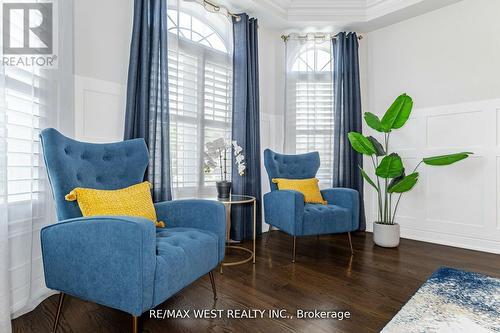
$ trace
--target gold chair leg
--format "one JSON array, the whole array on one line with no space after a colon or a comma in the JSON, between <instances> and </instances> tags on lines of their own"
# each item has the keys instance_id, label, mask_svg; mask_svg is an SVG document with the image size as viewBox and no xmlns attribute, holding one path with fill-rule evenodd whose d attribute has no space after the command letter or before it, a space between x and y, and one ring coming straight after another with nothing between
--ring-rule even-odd
<instances>
[{"instance_id":1,"label":"gold chair leg","mask_svg":"<svg viewBox=\"0 0 500 333\"><path fill-rule=\"evenodd\" d=\"M293 236L293 250L292 259L292 263L295 263L296 251L296 236Z\"/></svg>"},{"instance_id":2,"label":"gold chair leg","mask_svg":"<svg viewBox=\"0 0 500 333\"><path fill-rule=\"evenodd\" d=\"M347 236L348 234L348 238L351 254L352 257L354 254L352 243L350 231L349 233L348 231Z\"/></svg>"},{"instance_id":3,"label":"gold chair leg","mask_svg":"<svg viewBox=\"0 0 500 333\"><path fill-rule=\"evenodd\" d=\"M210 280L212 288L214 300L215 302L218 298L216 288L215 280L213 272L212 271L208 273L209 275Z\"/></svg>"},{"instance_id":4,"label":"gold chair leg","mask_svg":"<svg viewBox=\"0 0 500 333\"><path fill-rule=\"evenodd\" d=\"M58 326L60 318L62 307L64 301L65 293L61 292L59 296L59 298L57 310L53 326L52 333L56 333Z\"/></svg>"},{"instance_id":5,"label":"gold chair leg","mask_svg":"<svg viewBox=\"0 0 500 333\"><path fill-rule=\"evenodd\" d=\"M139 321L140 317L136 316L132 316L132 333L139 333Z\"/></svg>"},{"instance_id":6,"label":"gold chair leg","mask_svg":"<svg viewBox=\"0 0 500 333\"><path fill-rule=\"evenodd\" d=\"M271 224L267 233L265 244L265 246L267 246L271 237L272 228L273 228Z\"/></svg>"}]
</instances>

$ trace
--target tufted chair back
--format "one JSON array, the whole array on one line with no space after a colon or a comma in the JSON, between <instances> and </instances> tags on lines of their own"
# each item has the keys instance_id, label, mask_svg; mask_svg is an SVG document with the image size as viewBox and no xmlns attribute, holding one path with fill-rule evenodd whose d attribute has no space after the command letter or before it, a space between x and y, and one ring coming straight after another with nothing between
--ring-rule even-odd
<instances>
[{"instance_id":1,"label":"tufted chair back","mask_svg":"<svg viewBox=\"0 0 500 333\"><path fill-rule=\"evenodd\" d=\"M264 164L269 177L270 187L272 191L277 190L277 185L272 182L273 177L274 178L301 179L314 178L320 166L320 157L318 152L313 152L304 154L292 155L286 155L277 153L267 148L264 152Z\"/></svg>"},{"instance_id":2,"label":"tufted chair back","mask_svg":"<svg viewBox=\"0 0 500 333\"><path fill-rule=\"evenodd\" d=\"M53 128L43 129L40 135L45 163L57 209L57 216L59 221L82 216L81 212L76 201L72 202L65 201L65 195L77 187L82 187L100 189L118 189L142 182L149 161L147 148L143 139L137 139L114 143L104 144L97 144L81 142L66 137Z\"/></svg>"}]
</instances>

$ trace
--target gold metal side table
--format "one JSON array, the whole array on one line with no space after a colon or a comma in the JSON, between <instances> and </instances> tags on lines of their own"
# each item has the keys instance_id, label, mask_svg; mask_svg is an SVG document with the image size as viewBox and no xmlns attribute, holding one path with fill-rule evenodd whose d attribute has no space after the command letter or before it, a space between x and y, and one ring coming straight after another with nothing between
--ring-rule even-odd
<instances>
[{"instance_id":1,"label":"gold metal side table","mask_svg":"<svg viewBox=\"0 0 500 333\"><path fill-rule=\"evenodd\" d=\"M230 198L226 199L217 198L217 200L225 205L226 211L226 248L240 250L246 252L250 254L250 256L242 260L221 263L220 272L222 275L224 266L231 266L243 264L248 262L252 260L255 265L256 233L256 198L252 196L244 195L231 195ZM246 248L241 246L235 245L231 245L230 235L231 223L231 209L232 205L241 204L248 204L253 203L253 245L252 250Z\"/></svg>"}]
</instances>

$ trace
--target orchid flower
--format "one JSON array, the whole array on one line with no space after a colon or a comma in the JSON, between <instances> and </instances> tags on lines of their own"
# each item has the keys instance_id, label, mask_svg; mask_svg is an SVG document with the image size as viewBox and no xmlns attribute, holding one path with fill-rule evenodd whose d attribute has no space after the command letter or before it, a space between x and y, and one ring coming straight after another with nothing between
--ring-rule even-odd
<instances>
[{"instance_id":1,"label":"orchid flower","mask_svg":"<svg viewBox=\"0 0 500 333\"><path fill-rule=\"evenodd\" d=\"M219 166L221 170L221 179L225 180L227 173L227 152L232 148L234 152L235 162L239 175L243 176L246 168L245 157L242 153L244 149L238 145L236 141L227 141L222 138L219 138L212 141L206 143L206 150L204 154L204 170L207 174L211 172Z\"/></svg>"}]
</instances>

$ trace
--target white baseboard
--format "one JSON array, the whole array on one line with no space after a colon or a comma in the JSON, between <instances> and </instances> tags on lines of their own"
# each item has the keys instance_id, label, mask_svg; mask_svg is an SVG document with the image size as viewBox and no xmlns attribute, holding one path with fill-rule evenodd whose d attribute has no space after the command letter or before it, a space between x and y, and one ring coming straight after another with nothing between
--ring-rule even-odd
<instances>
[{"instance_id":1,"label":"white baseboard","mask_svg":"<svg viewBox=\"0 0 500 333\"><path fill-rule=\"evenodd\" d=\"M442 245L478 251L500 254L500 242L489 240L480 239L473 237L467 237L462 235L435 233L430 231L414 229L412 228L401 226L400 225L401 233L401 238L432 243ZM366 231L372 233L373 233L371 222L367 227Z\"/></svg>"}]
</instances>

